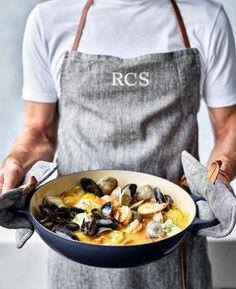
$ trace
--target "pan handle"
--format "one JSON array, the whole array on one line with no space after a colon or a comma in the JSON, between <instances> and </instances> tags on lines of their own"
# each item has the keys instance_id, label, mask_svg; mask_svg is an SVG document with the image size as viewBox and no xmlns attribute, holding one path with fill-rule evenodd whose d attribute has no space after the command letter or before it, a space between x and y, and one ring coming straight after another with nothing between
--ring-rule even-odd
<instances>
[{"instance_id":1,"label":"pan handle","mask_svg":"<svg viewBox=\"0 0 236 289\"><path fill-rule=\"evenodd\" d=\"M216 218L214 218L210 220L202 220L197 217L196 217L191 225L190 230L193 231L197 231L203 229L212 227L217 225L220 224L219 220ZM189 194L197 206L197 202L201 200L204 201L206 201L205 198L201 197L202 196L197 196L191 193L189 193Z\"/></svg>"},{"instance_id":2,"label":"pan handle","mask_svg":"<svg viewBox=\"0 0 236 289\"><path fill-rule=\"evenodd\" d=\"M215 218L211 220L202 220L197 217L196 217L192 224L191 225L190 230L193 231L197 231L203 229L212 227L218 225L220 223L218 219L216 218Z\"/></svg>"}]
</instances>

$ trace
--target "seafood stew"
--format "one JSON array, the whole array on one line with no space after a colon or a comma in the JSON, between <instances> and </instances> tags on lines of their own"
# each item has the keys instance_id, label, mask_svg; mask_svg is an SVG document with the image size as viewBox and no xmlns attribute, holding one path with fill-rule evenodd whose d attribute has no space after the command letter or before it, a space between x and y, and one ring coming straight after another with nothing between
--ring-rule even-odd
<instances>
[{"instance_id":1,"label":"seafood stew","mask_svg":"<svg viewBox=\"0 0 236 289\"><path fill-rule=\"evenodd\" d=\"M72 189L66 189L59 193L46 193L37 205L37 209L35 214L36 218L42 225L56 234L65 238L73 240L101 245L132 245L143 244L162 240L175 235L188 227L194 217L189 215L189 211L176 203L173 197L173 192L166 193L161 187L151 183L138 183L137 181L124 183L124 180L120 181L118 177L104 176L98 179L87 176L83 176Z\"/></svg>"}]
</instances>

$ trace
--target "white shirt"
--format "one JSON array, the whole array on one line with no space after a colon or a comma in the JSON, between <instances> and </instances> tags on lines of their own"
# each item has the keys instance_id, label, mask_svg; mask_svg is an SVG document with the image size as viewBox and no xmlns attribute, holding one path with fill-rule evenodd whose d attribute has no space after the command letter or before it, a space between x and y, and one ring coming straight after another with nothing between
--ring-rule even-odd
<instances>
[{"instance_id":1,"label":"white shirt","mask_svg":"<svg viewBox=\"0 0 236 289\"><path fill-rule=\"evenodd\" d=\"M129 58L152 53L168 52L185 49L183 41L172 5L169 0L95 0L90 8L78 51L93 54L102 54L111 55L122 58ZM65 52L71 49L77 29L85 0L54 0L38 4L29 15L24 36L23 51L24 82L23 89L23 99L38 102L56 102L60 96L60 71ZM235 44L231 26L222 5L212 0L176 0L182 14L190 41L191 47L199 49L202 69L201 82L201 94L209 107L222 107L236 104L236 67Z\"/></svg>"}]
</instances>

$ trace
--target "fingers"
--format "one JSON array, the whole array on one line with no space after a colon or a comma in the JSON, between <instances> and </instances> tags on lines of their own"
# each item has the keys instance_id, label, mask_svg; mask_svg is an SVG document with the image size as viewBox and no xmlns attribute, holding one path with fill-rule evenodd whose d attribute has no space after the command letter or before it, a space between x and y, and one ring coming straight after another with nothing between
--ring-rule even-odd
<instances>
[{"instance_id":1,"label":"fingers","mask_svg":"<svg viewBox=\"0 0 236 289\"><path fill-rule=\"evenodd\" d=\"M0 178L0 194L3 194L13 189L20 184L24 176L24 173L22 168L17 164L13 162L10 162L6 164L1 171Z\"/></svg>"}]
</instances>

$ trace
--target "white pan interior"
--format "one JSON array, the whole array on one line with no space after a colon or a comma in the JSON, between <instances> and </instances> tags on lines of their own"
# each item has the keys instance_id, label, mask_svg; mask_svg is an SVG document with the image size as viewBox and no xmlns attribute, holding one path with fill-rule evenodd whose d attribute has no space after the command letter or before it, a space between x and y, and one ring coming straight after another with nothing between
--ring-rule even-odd
<instances>
[{"instance_id":1,"label":"white pan interior","mask_svg":"<svg viewBox=\"0 0 236 289\"><path fill-rule=\"evenodd\" d=\"M178 186L173 183L161 178L152 175L136 172L131 171L113 170L95 170L93 171L89 171L76 173L58 178L47 183L40 188L38 190L34 195L31 200L30 204L30 208L31 212L35 215L38 211L43 199L47 195L59 195L64 192L70 190L77 185L79 185L81 178L86 177L91 178L95 181L101 178L106 176L110 176L115 177L118 181L119 185L122 187L130 183L134 183L138 185L143 185L148 184L154 187L158 186L163 194L167 194L171 196L177 206L184 212L189 212L189 224L191 224L195 217L196 213L196 207L192 199L188 194L188 193Z\"/></svg>"}]
</instances>

